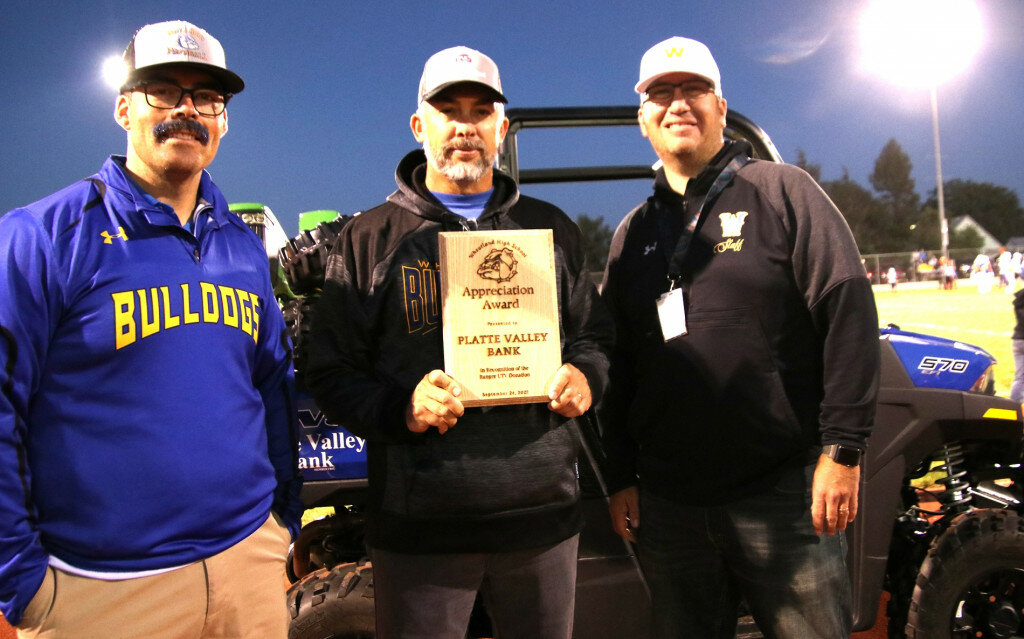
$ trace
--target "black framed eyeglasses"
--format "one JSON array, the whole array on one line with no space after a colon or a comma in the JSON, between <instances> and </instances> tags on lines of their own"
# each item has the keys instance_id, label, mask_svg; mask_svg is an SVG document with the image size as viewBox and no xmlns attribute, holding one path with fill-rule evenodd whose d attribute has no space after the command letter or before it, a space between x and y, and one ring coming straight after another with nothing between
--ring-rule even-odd
<instances>
[{"instance_id":1,"label":"black framed eyeglasses","mask_svg":"<svg viewBox=\"0 0 1024 639\"><path fill-rule=\"evenodd\" d=\"M226 94L210 88L199 88L187 89L171 82L146 82L132 87L131 90L143 92L148 106L160 109L173 109L179 106L185 95L189 95L197 113L207 116L217 116L224 112L227 102L231 99L231 94Z\"/></svg>"},{"instance_id":2,"label":"black framed eyeglasses","mask_svg":"<svg viewBox=\"0 0 1024 639\"><path fill-rule=\"evenodd\" d=\"M677 90L681 93L683 99L688 103L692 103L715 91L711 85L703 82L688 82L675 84L662 83L651 86L643 93L644 100L663 106L671 104L676 98Z\"/></svg>"}]
</instances>

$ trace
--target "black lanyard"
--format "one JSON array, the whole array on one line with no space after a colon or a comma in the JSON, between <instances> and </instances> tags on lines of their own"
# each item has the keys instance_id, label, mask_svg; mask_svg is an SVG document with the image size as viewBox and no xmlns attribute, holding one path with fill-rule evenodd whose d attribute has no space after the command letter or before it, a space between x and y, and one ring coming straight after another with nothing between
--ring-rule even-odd
<instances>
[{"instance_id":1,"label":"black lanyard","mask_svg":"<svg viewBox=\"0 0 1024 639\"><path fill-rule=\"evenodd\" d=\"M682 231L674 250L669 260L669 267L667 275L671 290L675 287L682 274L682 267L693 237L707 210L712 202L733 179L738 172L750 159L744 155L736 155L720 173L705 195L697 212ZM667 221L662 217L661 224L663 237L670 237L667 226Z\"/></svg>"}]
</instances>

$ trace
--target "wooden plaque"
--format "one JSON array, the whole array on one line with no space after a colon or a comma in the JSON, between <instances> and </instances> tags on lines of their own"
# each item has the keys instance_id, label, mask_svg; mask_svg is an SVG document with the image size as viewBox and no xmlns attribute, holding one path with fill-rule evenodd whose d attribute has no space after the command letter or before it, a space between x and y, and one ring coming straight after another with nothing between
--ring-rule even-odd
<instances>
[{"instance_id":1,"label":"wooden plaque","mask_svg":"<svg viewBox=\"0 0 1024 639\"><path fill-rule=\"evenodd\" d=\"M548 402L547 387L561 363L561 353L552 231L547 230L444 232L439 234L440 272L445 369L462 387L461 401L466 406Z\"/></svg>"}]
</instances>

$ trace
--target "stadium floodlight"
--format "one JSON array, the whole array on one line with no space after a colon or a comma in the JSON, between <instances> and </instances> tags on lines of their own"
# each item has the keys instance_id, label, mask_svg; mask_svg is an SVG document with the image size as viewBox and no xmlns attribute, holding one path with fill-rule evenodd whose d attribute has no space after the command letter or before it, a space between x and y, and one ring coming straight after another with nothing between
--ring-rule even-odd
<instances>
[{"instance_id":1,"label":"stadium floodlight","mask_svg":"<svg viewBox=\"0 0 1024 639\"><path fill-rule=\"evenodd\" d=\"M918 89L927 88L930 93L935 153L938 210L943 262L948 263L948 228L945 216L937 100L937 86L965 71L982 45L984 34L980 13L973 0L873 0L862 13L859 26L862 68L900 86Z\"/></svg>"},{"instance_id":2,"label":"stadium floodlight","mask_svg":"<svg viewBox=\"0 0 1024 639\"><path fill-rule=\"evenodd\" d=\"M982 43L984 35L980 13L973 0L874 0L865 9L861 16L860 25L861 63L865 69L897 85L920 89L933 88L960 74L969 66Z\"/></svg>"},{"instance_id":3,"label":"stadium floodlight","mask_svg":"<svg viewBox=\"0 0 1024 639\"><path fill-rule=\"evenodd\" d=\"M125 80L127 75L127 71L121 55L111 55L102 62L101 73L104 83L116 90L120 88Z\"/></svg>"}]
</instances>

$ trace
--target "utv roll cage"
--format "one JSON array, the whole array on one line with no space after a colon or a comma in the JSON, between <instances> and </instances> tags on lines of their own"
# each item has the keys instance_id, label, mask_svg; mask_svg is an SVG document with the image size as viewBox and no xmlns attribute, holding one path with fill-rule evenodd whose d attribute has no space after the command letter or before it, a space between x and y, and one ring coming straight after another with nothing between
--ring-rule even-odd
<instances>
[{"instance_id":1,"label":"utv roll cage","mask_svg":"<svg viewBox=\"0 0 1024 639\"><path fill-rule=\"evenodd\" d=\"M601 181L627 179L652 179L657 165L613 165L526 169L520 168L517 138L518 133L524 129L611 126L638 126L636 106L605 106L518 108L509 109L506 114L510 122L509 130L499 154L498 165L501 170L511 175L519 184L534 184L585 181ZM782 158L769 137L762 129L740 113L729 110L726 117L725 138L747 140L753 146L753 157L780 162Z\"/></svg>"}]
</instances>

